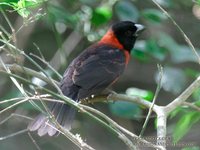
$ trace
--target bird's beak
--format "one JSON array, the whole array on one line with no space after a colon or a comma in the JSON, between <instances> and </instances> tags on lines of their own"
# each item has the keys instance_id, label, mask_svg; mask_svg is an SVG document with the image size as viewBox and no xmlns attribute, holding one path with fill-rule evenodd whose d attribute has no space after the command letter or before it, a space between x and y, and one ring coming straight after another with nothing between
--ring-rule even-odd
<instances>
[{"instance_id":1,"label":"bird's beak","mask_svg":"<svg viewBox=\"0 0 200 150\"><path fill-rule=\"evenodd\" d=\"M136 32L136 36L137 36L146 29L145 28L143 25L139 24L135 24L136 28L137 28Z\"/></svg>"}]
</instances>

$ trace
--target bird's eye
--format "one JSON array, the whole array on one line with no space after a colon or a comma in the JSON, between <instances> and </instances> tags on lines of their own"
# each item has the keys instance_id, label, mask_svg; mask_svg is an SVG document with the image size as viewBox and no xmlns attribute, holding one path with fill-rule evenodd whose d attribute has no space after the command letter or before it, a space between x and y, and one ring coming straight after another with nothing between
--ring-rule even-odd
<instances>
[{"instance_id":1,"label":"bird's eye","mask_svg":"<svg viewBox=\"0 0 200 150\"><path fill-rule=\"evenodd\" d=\"M125 35L128 36L132 36L132 32L129 30L125 32Z\"/></svg>"}]
</instances>

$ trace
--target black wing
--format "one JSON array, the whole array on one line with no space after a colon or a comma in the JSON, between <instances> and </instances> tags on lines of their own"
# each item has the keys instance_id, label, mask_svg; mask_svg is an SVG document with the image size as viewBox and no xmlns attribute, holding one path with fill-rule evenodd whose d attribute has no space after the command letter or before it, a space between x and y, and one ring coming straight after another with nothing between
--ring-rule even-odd
<instances>
[{"instance_id":1,"label":"black wing","mask_svg":"<svg viewBox=\"0 0 200 150\"><path fill-rule=\"evenodd\" d=\"M97 94L103 90L111 84L121 75L124 70L125 66L125 57L123 51L120 50L107 45L96 45L89 48L78 57L76 58L72 64L73 71L71 81L72 79L73 85L79 86L78 96L77 94L78 99L81 99L89 96L92 94Z\"/></svg>"},{"instance_id":2,"label":"black wing","mask_svg":"<svg viewBox=\"0 0 200 150\"><path fill-rule=\"evenodd\" d=\"M70 64L68 68L65 72L60 87L64 95L69 97L76 101L83 98L87 97L93 94L97 94L99 93L115 81L123 71L125 67L125 57L122 51L107 45L95 45L85 50L82 54L81 54ZM71 125L75 115L75 109L70 107L70 106L59 103L52 103L48 106L50 110L58 122L60 124L66 129L71 130ZM58 131L51 127L54 126L48 119L45 115L40 114L28 127L30 131L38 130L38 135L42 136L48 133L51 136L55 135ZM51 126L46 124L47 121Z\"/></svg>"}]
</instances>

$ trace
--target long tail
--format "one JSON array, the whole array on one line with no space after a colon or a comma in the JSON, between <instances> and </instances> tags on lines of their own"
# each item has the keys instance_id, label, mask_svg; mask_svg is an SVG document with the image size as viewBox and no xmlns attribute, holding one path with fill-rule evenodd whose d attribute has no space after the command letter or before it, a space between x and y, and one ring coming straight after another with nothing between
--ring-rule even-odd
<instances>
[{"instance_id":1,"label":"long tail","mask_svg":"<svg viewBox=\"0 0 200 150\"><path fill-rule=\"evenodd\" d=\"M59 124L65 129L69 130L71 129L71 125L74 119L76 110L73 108L65 104L56 102L52 102L49 107L50 112L51 112ZM59 132L56 129L55 125L49 121L48 117L43 114L41 114L37 116L34 121L33 121L29 124L28 129L31 131L36 131L37 129L39 137L40 136L44 136L43 135L47 134L50 136L52 136Z\"/></svg>"}]
</instances>

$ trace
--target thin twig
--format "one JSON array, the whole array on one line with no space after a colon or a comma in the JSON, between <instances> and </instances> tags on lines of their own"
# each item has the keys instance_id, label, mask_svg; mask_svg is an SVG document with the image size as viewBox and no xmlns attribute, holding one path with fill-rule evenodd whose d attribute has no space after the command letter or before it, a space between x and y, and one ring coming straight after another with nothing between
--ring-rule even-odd
<instances>
[{"instance_id":1,"label":"thin twig","mask_svg":"<svg viewBox=\"0 0 200 150\"><path fill-rule=\"evenodd\" d=\"M200 107L197 106L193 103L185 102L184 101L182 105L185 106L189 107L195 110L200 112Z\"/></svg>"},{"instance_id":2,"label":"thin twig","mask_svg":"<svg viewBox=\"0 0 200 150\"><path fill-rule=\"evenodd\" d=\"M11 119L11 118L16 117L24 118L29 120L33 120L34 119L20 114L13 113L0 122L0 125L4 124L6 122Z\"/></svg>"},{"instance_id":3,"label":"thin twig","mask_svg":"<svg viewBox=\"0 0 200 150\"><path fill-rule=\"evenodd\" d=\"M4 17L12 32L13 33L15 33L15 30L7 16L2 8L0 8L0 10ZM14 35L15 34L11 35L14 36ZM15 39L16 39L16 38L15 37Z\"/></svg>"},{"instance_id":4,"label":"thin twig","mask_svg":"<svg viewBox=\"0 0 200 150\"><path fill-rule=\"evenodd\" d=\"M188 99L195 90L200 87L200 76L194 81L193 82L189 87L188 87L175 99L165 107L166 111L168 114L179 106Z\"/></svg>"},{"instance_id":5,"label":"thin twig","mask_svg":"<svg viewBox=\"0 0 200 150\"><path fill-rule=\"evenodd\" d=\"M0 39L0 41L6 44L10 47L14 49L14 50L22 55L26 58L34 65L42 72L44 73L46 77L50 80L59 93L62 95L62 92L58 86L54 81L54 79L53 81L51 77L49 77L49 76L40 65L29 56L27 54L26 55L24 51L22 51L13 45L5 41Z\"/></svg>"},{"instance_id":6,"label":"thin twig","mask_svg":"<svg viewBox=\"0 0 200 150\"><path fill-rule=\"evenodd\" d=\"M147 116L144 123L141 131L139 137L142 137L146 128L148 122L150 118L151 114L153 110L153 108L155 104L157 98L161 88L163 73L163 69L161 65L158 65L159 75L158 83L157 86L155 94L150 108L149 109Z\"/></svg>"},{"instance_id":7,"label":"thin twig","mask_svg":"<svg viewBox=\"0 0 200 150\"><path fill-rule=\"evenodd\" d=\"M25 129L18 131L14 133L10 134L6 136L0 137L0 141L5 140L7 139L15 136L18 135L25 133L29 130L28 129Z\"/></svg>"},{"instance_id":8,"label":"thin twig","mask_svg":"<svg viewBox=\"0 0 200 150\"><path fill-rule=\"evenodd\" d=\"M28 96L24 89L22 88L24 87L21 87L17 80L12 76L10 76L10 78L17 88L18 88L22 95L23 95L27 98L10 106L6 108L1 111L0 110L0 114L9 109L13 107L26 101L27 101ZM0 56L0 61L2 65L8 74L11 74L11 72L9 68L6 68L5 64L4 63L1 58ZM34 102L30 101L30 102L35 108L40 110L40 107L36 104Z\"/></svg>"},{"instance_id":9,"label":"thin twig","mask_svg":"<svg viewBox=\"0 0 200 150\"><path fill-rule=\"evenodd\" d=\"M101 112L93 108L89 107L85 105L80 104L81 106L81 107L85 108L85 109L90 111L100 116L106 120L111 126L118 129L124 133L125 133L131 137L131 138L139 143L142 143L156 149L162 149L162 148L151 143L147 141L132 133L118 124L107 116ZM123 140L127 140L127 143L129 143L129 140L125 139ZM122 135L121 137L123 137Z\"/></svg>"},{"instance_id":10,"label":"thin twig","mask_svg":"<svg viewBox=\"0 0 200 150\"><path fill-rule=\"evenodd\" d=\"M46 66L47 64L47 67L53 71L59 78L60 79L62 79L62 76L49 64L45 59L41 58L38 56L32 53L30 53L30 55L38 59L44 63Z\"/></svg>"},{"instance_id":11,"label":"thin twig","mask_svg":"<svg viewBox=\"0 0 200 150\"><path fill-rule=\"evenodd\" d=\"M100 112L99 111L87 106L79 104L79 105L85 109L98 115L102 117L107 121L108 121L109 124L113 127L117 129L120 129L118 128L119 126L119 125L104 114ZM128 145L130 149L136 149L135 145L132 143L133 142L129 140L124 134L119 131L118 132L118 137L122 140ZM135 137L137 137L136 134Z\"/></svg>"},{"instance_id":12,"label":"thin twig","mask_svg":"<svg viewBox=\"0 0 200 150\"><path fill-rule=\"evenodd\" d=\"M31 132L28 132L28 136L29 136L32 142L35 146L37 150L41 150L41 149L35 140L30 133Z\"/></svg>"},{"instance_id":13,"label":"thin twig","mask_svg":"<svg viewBox=\"0 0 200 150\"><path fill-rule=\"evenodd\" d=\"M41 73L37 71L33 70L29 68L27 68L23 66L23 67L19 65L15 64L5 64L6 68L8 68L12 71L16 72L23 73L27 74L40 79L45 82L53 86L55 85L53 84L52 83L52 82ZM59 82L55 80L52 79L54 83L57 83L55 84L59 85ZM4 70L3 66L1 64L0 67L0 73L2 69Z\"/></svg>"},{"instance_id":14,"label":"thin twig","mask_svg":"<svg viewBox=\"0 0 200 150\"><path fill-rule=\"evenodd\" d=\"M0 115L1 114L6 111L7 111L12 108L18 105L28 101L30 99L27 98L22 100L21 100L11 105L0 111Z\"/></svg>"},{"instance_id":15,"label":"thin twig","mask_svg":"<svg viewBox=\"0 0 200 150\"><path fill-rule=\"evenodd\" d=\"M112 133L117 136L118 136L118 131L117 131L102 120L99 118L95 116L89 112L85 110L81 107L78 106L78 103L77 103L69 98L65 96L58 94L43 87L37 85L21 77L14 74L12 74L6 73L10 76L16 77L15 78L23 81L28 83L29 84L33 85L40 88L46 92L50 94L51 94L57 98L62 100L71 106L72 106L77 109L81 111L79 112L81 112L85 114L95 121L99 123L99 124L103 126L107 129ZM126 142L125 144L127 144Z\"/></svg>"},{"instance_id":16,"label":"thin twig","mask_svg":"<svg viewBox=\"0 0 200 150\"><path fill-rule=\"evenodd\" d=\"M172 15L168 15L170 14L157 2L155 1L157 0L152 0L153 3L156 4L157 7L167 16L178 29L180 31L184 38L187 43L193 52L194 54L197 58L199 65L200 63L200 57L198 53L193 45L191 41L182 29L171 16Z\"/></svg>"}]
</instances>

